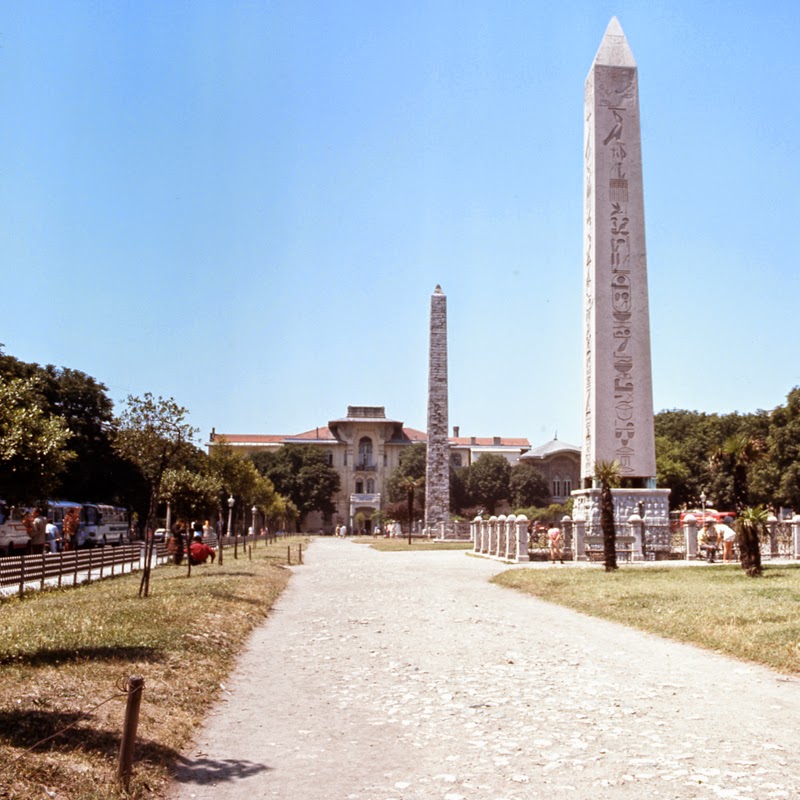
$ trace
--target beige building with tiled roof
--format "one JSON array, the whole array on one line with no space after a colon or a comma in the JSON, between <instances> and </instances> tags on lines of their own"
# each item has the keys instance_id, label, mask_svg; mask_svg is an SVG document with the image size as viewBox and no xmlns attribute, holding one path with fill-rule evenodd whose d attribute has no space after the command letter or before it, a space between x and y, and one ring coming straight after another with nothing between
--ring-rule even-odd
<instances>
[{"instance_id":1,"label":"beige building with tiled roof","mask_svg":"<svg viewBox=\"0 0 800 800\"><path fill-rule=\"evenodd\" d=\"M324 519L320 513L309 514L303 522L303 530L331 532L337 524L346 524L351 531L357 513L363 513L366 528L375 511L382 509L388 501L385 487L392 472L399 464L400 455L406 447L416 442L426 442L425 432L403 426L403 422L386 418L384 407L366 406L349 406L346 417L328 422L327 426L319 427L294 435L225 434L212 431L208 449L223 440L237 451L250 453L278 448L291 443L312 445L325 450L330 464L339 472L341 487L334 499L337 512ZM496 438L460 437L457 427L449 440L452 465L468 466L484 453L496 453L504 456L514 465L522 454L531 448L527 438Z\"/></svg>"}]
</instances>

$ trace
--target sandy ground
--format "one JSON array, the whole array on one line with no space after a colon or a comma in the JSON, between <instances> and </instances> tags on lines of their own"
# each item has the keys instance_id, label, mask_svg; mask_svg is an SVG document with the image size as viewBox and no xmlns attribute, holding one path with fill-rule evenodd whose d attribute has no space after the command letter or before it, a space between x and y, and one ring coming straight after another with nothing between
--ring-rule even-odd
<instances>
[{"instance_id":1,"label":"sandy ground","mask_svg":"<svg viewBox=\"0 0 800 800\"><path fill-rule=\"evenodd\" d=\"M509 567L457 551L381 553L351 542L333 539L315 541L268 621L254 635L234 675L180 767L170 798L280 798L284 800L472 800L511 800L515 798L739 798L800 798L800 682L770 671L581 615L487 583L491 576Z\"/></svg>"}]
</instances>

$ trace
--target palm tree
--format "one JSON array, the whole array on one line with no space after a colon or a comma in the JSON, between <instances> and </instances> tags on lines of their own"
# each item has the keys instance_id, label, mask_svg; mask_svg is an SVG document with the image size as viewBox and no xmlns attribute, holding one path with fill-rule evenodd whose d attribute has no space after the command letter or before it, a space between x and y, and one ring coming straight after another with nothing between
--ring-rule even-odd
<instances>
[{"instance_id":1,"label":"palm tree","mask_svg":"<svg viewBox=\"0 0 800 800\"><path fill-rule=\"evenodd\" d=\"M741 511L749 501L748 471L750 466L763 457L763 442L745 432L739 432L727 438L711 460L719 465L729 466L732 482L732 490L734 507L737 512Z\"/></svg>"},{"instance_id":2,"label":"palm tree","mask_svg":"<svg viewBox=\"0 0 800 800\"><path fill-rule=\"evenodd\" d=\"M411 538L414 513L414 500L416 491L425 485L425 479L422 477L415 478L409 475L399 478L399 484L406 493L408 517L408 544L411 545Z\"/></svg>"},{"instance_id":3,"label":"palm tree","mask_svg":"<svg viewBox=\"0 0 800 800\"><path fill-rule=\"evenodd\" d=\"M616 534L614 518L614 506L612 488L619 485L621 475L619 462L615 460L611 461L600 460L595 463L595 478L600 484L601 489L600 508L600 519L603 536L605 563L605 571L612 571L617 569L616 551Z\"/></svg>"},{"instance_id":4,"label":"palm tree","mask_svg":"<svg viewBox=\"0 0 800 800\"><path fill-rule=\"evenodd\" d=\"M740 550L741 565L749 577L756 577L762 575L762 569L760 547L760 538L766 530L766 524L768 517L768 510L761 505L745 508L739 516L736 522L737 539Z\"/></svg>"}]
</instances>

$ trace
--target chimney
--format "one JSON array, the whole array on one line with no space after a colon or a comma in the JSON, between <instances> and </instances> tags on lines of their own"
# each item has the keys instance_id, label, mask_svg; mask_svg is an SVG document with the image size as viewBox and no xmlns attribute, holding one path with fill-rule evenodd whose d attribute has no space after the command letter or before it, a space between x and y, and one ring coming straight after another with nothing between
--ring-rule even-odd
<instances>
[{"instance_id":1,"label":"chimney","mask_svg":"<svg viewBox=\"0 0 800 800\"><path fill-rule=\"evenodd\" d=\"M453 429L453 437L458 439L460 430L459 426L454 426Z\"/></svg>"},{"instance_id":2,"label":"chimney","mask_svg":"<svg viewBox=\"0 0 800 800\"><path fill-rule=\"evenodd\" d=\"M471 438L470 436L470 442L471 446L476 446L476 437L472 436Z\"/></svg>"},{"instance_id":3,"label":"chimney","mask_svg":"<svg viewBox=\"0 0 800 800\"><path fill-rule=\"evenodd\" d=\"M501 446L501 437L499 437L495 436L494 438L493 436L493 445L496 446Z\"/></svg>"}]
</instances>

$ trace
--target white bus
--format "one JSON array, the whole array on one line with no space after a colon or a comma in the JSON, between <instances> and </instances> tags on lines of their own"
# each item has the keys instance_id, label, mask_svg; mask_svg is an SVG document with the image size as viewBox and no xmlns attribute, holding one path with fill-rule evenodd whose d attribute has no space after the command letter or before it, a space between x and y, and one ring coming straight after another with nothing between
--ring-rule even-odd
<instances>
[{"instance_id":1,"label":"white bus","mask_svg":"<svg viewBox=\"0 0 800 800\"><path fill-rule=\"evenodd\" d=\"M84 543L89 546L122 545L128 541L128 514L126 508L101 504L83 503L81 517Z\"/></svg>"}]
</instances>

